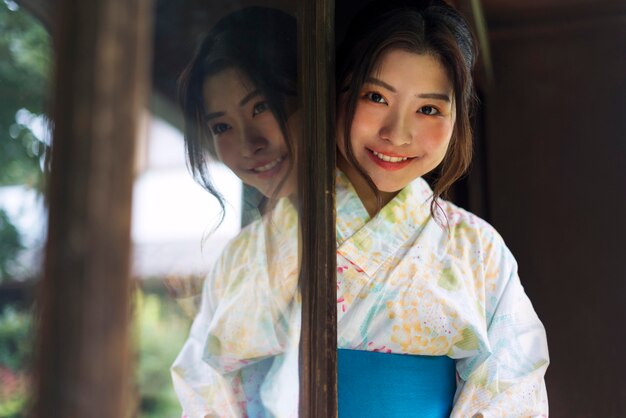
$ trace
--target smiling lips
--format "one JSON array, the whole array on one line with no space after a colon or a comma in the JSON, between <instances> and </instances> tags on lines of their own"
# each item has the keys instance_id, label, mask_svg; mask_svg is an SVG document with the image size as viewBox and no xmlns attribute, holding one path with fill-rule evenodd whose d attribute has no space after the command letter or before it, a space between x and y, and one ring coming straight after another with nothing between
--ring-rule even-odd
<instances>
[{"instance_id":1,"label":"smiling lips","mask_svg":"<svg viewBox=\"0 0 626 418\"><path fill-rule=\"evenodd\" d=\"M382 168L389 171L393 171L401 169L405 167L410 164L415 157L397 156L392 156L368 149L367 150L371 160L376 164Z\"/></svg>"},{"instance_id":2,"label":"smiling lips","mask_svg":"<svg viewBox=\"0 0 626 418\"><path fill-rule=\"evenodd\" d=\"M396 157L387 155L374 151L372 151L373 154L380 159L387 162L391 162L396 163L404 161L405 161L410 157Z\"/></svg>"},{"instance_id":3,"label":"smiling lips","mask_svg":"<svg viewBox=\"0 0 626 418\"><path fill-rule=\"evenodd\" d=\"M270 162L260 166L251 169L249 170L256 174L262 178L270 178L280 169L279 165L283 162L286 156L281 156Z\"/></svg>"}]
</instances>

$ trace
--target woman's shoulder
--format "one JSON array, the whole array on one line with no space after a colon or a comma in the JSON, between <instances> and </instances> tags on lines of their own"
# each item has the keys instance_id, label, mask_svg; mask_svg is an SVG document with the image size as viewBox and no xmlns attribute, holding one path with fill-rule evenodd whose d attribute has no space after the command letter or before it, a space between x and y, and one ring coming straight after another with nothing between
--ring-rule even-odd
<instances>
[{"instance_id":1,"label":"woman's shoulder","mask_svg":"<svg viewBox=\"0 0 626 418\"><path fill-rule=\"evenodd\" d=\"M288 199L282 198L272 210L247 225L224 247L220 259L223 262L229 259L244 259L260 252L263 254L265 245L269 242L277 243L291 238L297 227L297 213L295 209Z\"/></svg>"},{"instance_id":2,"label":"woman's shoulder","mask_svg":"<svg viewBox=\"0 0 626 418\"><path fill-rule=\"evenodd\" d=\"M257 243L263 238L263 230L262 226L263 222L262 218L260 218L251 222L240 230L238 234L229 241L224 248L218 260L222 263L233 258L244 256L256 247Z\"/></svg>"},{"instance_id":3,"label":"woman's shoulder","mask_svg":"<svg viewBox=\"0 0 626 418\"><path fill-rule=\"evenodd\" d=\"M452 244L473 247L478 251L494 253L500 257L504 256L509 257L510 252L501 234L490 223L471 212L458 206L451 202L445 200L441 200L439 213L441 214L441 221L444 227L448 229L448 236Z\"/></svg>"},{"instance_id":4,"label":"woman's shoulder","mask_svg":"<svg viewBox=\"0 0 626 418\"><path fill-rule=\"evenodd\" d=\"M491 312L494 303L498 301L512 279L519 283L517 262L502 236L492 225L480 217L449 202L442 202L441 207L446 216L448 233L442 253L466 267L471 274L475 289L480 289L487 297L486 302L489 307L488 311Z\"/></svg>"},{"instance_id":5,"label":"woman's shoulder","mask_svg":"<svg viewBox=\"0 0 626 418\"><path fill-rule=\"evenodd\" d=\"M216 286L224 285L234 277L241 274L247 274L251 272L268 268L268 263L271 263L274 257L278 257L283 254L292 252L291 247L297 244L297 214L295 209L288 199L281 199L277 204L274 209L246 226L233 238L226 245L210 271L209 276Z\"/></svg>"},{"instance_id":6,"label":"woman's shoulder","mask_svg":"<svg viewBox=\"0 0 626 418\"><path fill-rule=\"evenodd\" d=\"M249 224L245 227L223 247L220 254L212 264L209 269L203 284L202 305L207 312L214 312L220 301L239 290L253 287L248 286L266 279L272 271L272 266L281 266L287 262L277 263L275 258L287 253L297 254L297 234L289 232L286 226L291 225L295 229L295 209L292 205L279 202L275 208L279 210L270 216L265 215ZM283 257L289 261L296 257ZM273 250L280 246L280 251Z\"/></svg>"}]
</instances>

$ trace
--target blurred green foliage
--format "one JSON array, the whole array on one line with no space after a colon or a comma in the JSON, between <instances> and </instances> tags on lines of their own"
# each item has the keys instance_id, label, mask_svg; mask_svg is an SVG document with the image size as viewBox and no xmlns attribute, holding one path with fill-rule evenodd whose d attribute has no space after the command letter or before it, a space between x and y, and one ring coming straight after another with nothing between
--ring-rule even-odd
<instances>
[{"instance_id":1,"label":"blurred green foliage","mask_svg":"<svg viewBox=\"0 0 626 418\"><path fill-rule=\"evenodd\" d=\"M0 313L0 365L15 371L24 369L30 355L32 342L31 321L30 314L23 311L19 311L11 306L6 306Z\"/></svg>"},{"instance_id":2,"label":"blurred green foliage","mask_svg":"<svg viewBox=\"0 0 626 418\"><path fill-rule=\"evenodd\" d=\"M45 142L48 135L45 116L52 64L52 55L50 37L45 28L33 17L10 0L0 0L0 186L13 185L23 185L41 192L43 188L43 160L48 146ZM21 234L0 206L0 282L11 278L11 268L23 248Z\"/></svg>"},{"instance_id":3,"label":"blurred green foliage","mask_svg":"<svg viewBox=\"0 0 626 418\"><path fill-rule=\"evenodd\" d=\"M137 300L137 311L135 327L136 346L139 347L138 357L137 378L140 394L140 418L176 418L181 416L181 409L172 386L169 368L186 340L190 325L190 320L183 314L174 300L166 296L139 292Z\"/></svg>"},{"instance_id":4,"label":"blurred green foliage","mask_svg":"<svg viewBox=\"0 0 626 418\"><path fill-rule=\"evenodd\" d=\"M41 160L45 152L45 145L29 127L33 119L43 115L46 109L52 65L52 55L49 35L43 26L33 17L21 9L12 1L0 0L0 95L1 99L0 104L0 185L25 184L35 187L41 184Z\"/></svg>"},{"instance_id":5,"label":"blurred green foliage","mask_svg":"<svg viewBox=\"0 0 626 418\"><path fill-rule=\"evenodd\" d=\"M50 36L39 22L10 0L0 0L0 186L13 185L23 185L42 191L42 159L46 151L43 132L33 132L34 122L43 121L48 93L51 70L51 55ZM10 306L0 308L0 417L15 418L25 416L23 411L28 397L29 366L32 349L31 314L26 311L20 311ZM20 232L11 221L5 210L0 207L0 281L11 277L11 267L15 262L20 251L24 249Z\"/></svg>"},{"instance_id":6,"label":"blurred green foliage","mask_svg":"<svg viewBox=\"0 0 626 418\"><path fill-rule=\"evenodd\" d=\"M37 127L41 127L48 106L47 102L52 65L52 54L50 36L39 22L10 0L0 0L0 187L10 185L24 185L42 190L42 160L46 152L45 138ZM143 418L180 418L180 408L171 384L169 368L183 344L188 332L190 321L180 310L174 300L160 294L137 292L134 331L136 358L136 382L139 394L139 416ZM0 418L23 418L28 397L29 367L33 341L31 329L31 313L10 307L0 307ZM5 211L0 206L0 282L10 275L10 266L23 248L20 232L11 222Z\"/></svg>"},{"instance_id":7,"label":"blurred green foliage","mask_svg":"<svg viewBox=\"0 0 626 418\"><path fill-rule=\"evenodd\" d=\"M20 251L24 249L19 231L11 222L8 216L4 210L0 207L0 282L5 279L11 277L11 267L14 263Z\"/></svg>"},{"instance_id":8,"label":"blurred green foliage","mask_svg":"<svg viewBox=\"0 0 626 418\"><path fill-rule=\"evenodd\" d=\"M16 418L24 416L24 411L28 398L28 380L30 359L32 344L31 314L17 310L9 306L0 311L0 417L7 418Z\"/></svg>"},{"instance_id":9,"label":"blurred green foliage","mask_svg":"<svg viewBox=\"0 0 626 418\"><path fill-rule=\"evenodd\" d=\"M133 328L134 334L136 383L139 395L138 404L140 418L178 418L182 413L172 386L169 369L186 338L191 320L183 314L174 300L165 295L138 291L136 298L135 312ZM0 418L18 418L24 416L28 398L28 380L33 341L31 329L31 314L27 311L19 311L12 307L5 307L0 313Z\"/></svg>"}]
</instances>

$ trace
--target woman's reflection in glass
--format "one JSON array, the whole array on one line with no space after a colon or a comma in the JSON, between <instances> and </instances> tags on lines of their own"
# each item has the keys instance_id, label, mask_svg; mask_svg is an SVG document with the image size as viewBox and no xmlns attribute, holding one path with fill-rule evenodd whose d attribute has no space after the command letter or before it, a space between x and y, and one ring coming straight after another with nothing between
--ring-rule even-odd
<instances>
[{"instance_id":1,"label":"woman's reflection in glass","mask_svg":"<svg viewBox=\"0 0 626 418\"><path fill-rule=\"evenodd\" d=\"M226 247L205 281L200 311L193 323L189 337L172 368L174 385L185 415L191 417L220 416L291 416L297 413L298 393L292 382L297 381L297 367L281 367L286 362L297 365L297 351L299 320L296 290L297 278L297 215L291 200L295 192L294 133L298 126L296 87L297 56L295 19L284 12L267 8L253 7L232 13L219 21L207 36L181 77L181 103L185 117L185 142L190 169L196 180L221 201L207 170L209 158L217 158L230 168L242 181L265 196L260 211L265 215L247 227ZM296 359L285 357L284 352L295 353Z\"/></svg>"},{"instance_id":2,"label":"woman's reflection in glass","mask_svg":"<svg viewBox=\"0 0 626 418\"><path fill-rule=\"evenodd\" d=\"M252 7L231 14L217 23L181 76L180 81L180 99L185 118L185 142L188 160L193 176L216 198L221 199L207 172L207 156L216 157L226 165L246 184L255 188L268 198L288 197L295 189L296 178L293 166L293 131L296 106L297 73L295 19L287 14L273 9Z\"/></svg>"}]
</instances>

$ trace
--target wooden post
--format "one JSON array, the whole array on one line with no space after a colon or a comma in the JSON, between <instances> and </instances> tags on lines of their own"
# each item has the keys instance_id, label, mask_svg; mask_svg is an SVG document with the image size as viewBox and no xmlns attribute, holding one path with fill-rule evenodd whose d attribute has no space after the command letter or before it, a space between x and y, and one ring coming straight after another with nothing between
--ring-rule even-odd
<instances>
[{"instance_id":1,"label":"wooden post","mask_svg":"<svg viewBox=\"0 0 626 418\"><path fill-rule=\"evenodd\" d=\"M302 297L302 330L300 344L300 418L337 417L337 376L336 361L337 357L336 310L336 247L334 187L335 172L334 105L334 0L298 1L298 3L300 57L299 64L300 93L303 118L303 131L298 146L300 216L302 239L300 286Z\"/></svg>"},{"instance_id":2,"label":"wooden post","mask_svg":"<svg viewBox=\"0 0 626 418\"><path fill-rule=\"evenodd\" d=\"M55 25L56 67L53 117L54 125L48 237L44 275L38 294L39 325L34 391L33 417L76 417L105 418L129 416L130 398L132 387L129 335L131 283L129 278L131 202L135 143L140 115L149 83L149 52L151 48L151 5L149 0L63 0L58 3L58 18Z\"/></svg>"}]
</instances>

